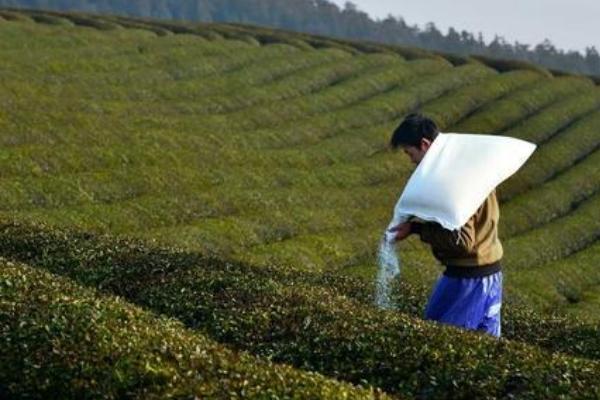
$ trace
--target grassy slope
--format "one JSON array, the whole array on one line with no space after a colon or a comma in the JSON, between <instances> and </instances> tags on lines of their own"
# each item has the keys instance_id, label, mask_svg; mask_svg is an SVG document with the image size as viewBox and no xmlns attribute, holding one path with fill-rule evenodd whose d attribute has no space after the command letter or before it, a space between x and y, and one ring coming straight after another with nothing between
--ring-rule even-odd
<instances>
[{"instance_id":1,"label":"grassy slope","mask_svg":"<svg viewBox=\"0 0 600 400\"><path fill-rule=\"evenodd\" d=\"M596 132L600 94L591 81L581 77L553 77L547 71L521 65L510 71L470 60L448 62L441 56L412 49L386 48L238 26L199 26L118 19L31 14L39 22L14 20L19 14L4 12L0 27L0 54L5 62L0 73L0 214L8 218L146 238L215 256L284 269L373 277L375 269L374 250L395 199L412 168L404 157L385 148L391 129L403 115L418 108L436 118L444 130L501 133L538 142L541 148L524 169L501 187L503 236L506 249L507 297L509 302L527 302L543 309L561 309L594 320L600 276L597 272L598 206L597 151L600 135ZM430 285L439 269L426 248L412 239L403 246L404 280L419 287Z\"/></svg>"},{"instance_id":2,"label":"grassy slope","mask_svg":"<svg viewBox=\"0 0 600 400\"><path fill-rule=\"evenodd\" d=\"M2 207L6 216L149 238L259 265L276 264L317 271L334 269L369 276L374 268L374 244L389 215L389 208L412 168L402 156L385 149L390 130L401 116L417 108L435 117L446 130L503 133L541 143L540 151L523 171L501 187L506 212L502 225L508 253L523 261L521 247L537 252L522 233L569 213L572 202L583 203L598 187L590 183L582 196L576 186L567 191L555 190L550 212L539 212L536 197L527 193L548 181L548 187L593 152L599 138L592 127L600 96L591 81L576 77L550 77L533 69L503 72L472 62L456 67L433 54L417 56L401 51L363 53L339 43L315 44L310 37L298 36L307 46L289 45L288 34L254 32L264 45L246 40L221 40L225 26L196 28L169 27L186 33L161 36L149 30L127 29L98 30L66 23L64 18L56 25L4 21L1 52L10 60L1 77L4 100L1 123ZM437 267L424 248L413 241L406 248L407 279L430 283ZM562 258L596 241L594 230L589 230L580 245L558 252ZM529 287L516 286L514 292L526 296Z\"/></svg>"}]
</instances>

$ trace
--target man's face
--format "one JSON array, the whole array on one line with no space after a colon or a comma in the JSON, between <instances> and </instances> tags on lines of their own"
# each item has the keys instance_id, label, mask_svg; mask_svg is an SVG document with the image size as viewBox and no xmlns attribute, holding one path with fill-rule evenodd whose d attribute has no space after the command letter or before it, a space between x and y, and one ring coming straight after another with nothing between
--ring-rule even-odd
<instances>
[{"instance_id":1,"label":"man's face","mask_svg":"<svg viewBox=\"0 0 600 400\"><path fill-rule=\"evenodd\" d=\"M412 162L416 165L418 165L424 157L430 146L432 142L427 139L422 139L420 144L417 148L417 146L408 145L402 146L403 152L408 155Z\"/></svg>"}]
</instances>

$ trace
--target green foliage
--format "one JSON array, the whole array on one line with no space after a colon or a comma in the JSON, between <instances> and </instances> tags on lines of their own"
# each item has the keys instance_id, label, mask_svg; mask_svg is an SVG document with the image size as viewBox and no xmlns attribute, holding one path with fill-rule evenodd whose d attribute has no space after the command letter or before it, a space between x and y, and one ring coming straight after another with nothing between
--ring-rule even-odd
<instances>
[{"instance_id":1,"label":"green foliage","mask_svg":"<svg viewBox=\"0 0 600 400\"><path fill-rule=\"evenodd\" d=\"M472 396L518 396L522 398L560 395L595 396L593 383L600 372L596 363L542 352L532 347L509 341L492 339L473 333L458 334L455 329L423 322L404 314L378 311L363 303L369 299L369 290L357 281L332 275L305 274L280 268L260 268L203 257L196 254L149 247L141 243L62 231L51 232L25 226L6 224L2 227L1 254L28 262L56 273L67 276L87 286L93 286L164 314L179 318L189 326L199 329L220 341L270 359L321 372L336 378L357 382L364 382L401 395L423 395L445 398ZM402 287L403 309L414 313L415 305L420 303L422 294L407 287ZM523 324L532 321L527 317L514 325L513 332L528 332ZM579 337L579 343L588 344L595 343L595 336L586 341ZM561 342L556 340L548 344L559 347Z\"/></svg>"},{"instance_id":2,"label":"green foliage","mask_svg":"<svg viewBox=\"0 0 600 400\"><path fill-rule=\"evenodd\" d=\"M510 249L505 258L506 262L514 269L526 269L536 265L554 261L581 250L595 242L600 234L600 195L596 194L578 205L573 211L566 215L555 219L548 223L517 236L512 237L505 242Z\"/></svg>"},{"instance_id":3,"label":"green foliage","mask_svg":"<svg viewBox=\"0 0 600 400\"><path fill-rule=\"evenodd\" d=\"M575 121L564 130L555 135L551 140L535 152L522 171L502 187L502 198L508 198L532 188L566 170L595 150L600 146L600 138L594 128L600 123L600 111L595 111Z\"/></svg>"},{"instance_id":4,"label":"green foliage","mask_svg":"<svg viewBox=\"0 0 600 400\"><path fill-rule=\"evenodd\" d=\"M502 59L479 55L471 55L472 58L481 62L495 69L500 72L505 72L517 70L530 70L544 75L548 77L553 75L546 69L537 65L524 61Z\"/></svg>"},{"instance_id":5,"label":"green foliage","mask_svg":"<svg viewBox=\"0 0 600 400\"><path fill-rule=\"evenodd\" d=\"M198 112L210 114L228 112L269 101L284 101L290 98L309 94L354 76L360 73L366 73L369 69L394 61L391 57L370 55L336 60L330 64L318 65L312 68L307 68L291 74L270 84L248 88L243 94L229 93L218 94L200 99L194 105ZM335 62L344 60L343 63Z\"/></svg>"},{"instance_id":6,"label":"green foliage","mask_svg":"<svg viewBox=\"0 0 600 400\"><path fill-rule=\"evenodd\" d=\"M231 217L225 223L199 220L232 210L247 210L248 193L234 192L230 187L272 187L273 177L269 175L275 163L283 163L295 169L280 170L274 180L303 182L304 188L318 182L322 185L352 187L357 182L371 184L387 176L392 176L389 162L382 164L376 159L360 165L334 166L314 176L297 168L307 161L329 162L333 159L352 161L357 154L356 149L345 142L346 156L339 153L340 145L331 143L331 152L318 147L312 156L290 151L274 151L264 156L241 162L232 154L219 150L223 157L240 168L225 170L215 168L214 164L185 164L198 157L198 151L202 151L206 159L216 157L215 149L205 149L206 141L185 135L177 145L179 156L183 156L182 147L190 148L189 157L164 159L165 150L170 147L163 134L144 132L143 141L147 143L158 140L162 145L136 149L115 143L112 132L100 136L105 147L90 148L83 158L80 148L91 140L89 132L75 130L68 135L69 146L63 145L60 154L45 146L35 147L34 163L26 162L30 155L16 159L9 155L4 163L9 169L20 165L17 175L27 174L27 170L62 175L76 173L91 172L85 175L51 179L47 175L34 179L16 180L5 186L6 204L19 205L22 210L28 209L27 218L40 218L62 224L73 224L119 231L130 229L147 232L149 227L161 228L170 224L188 224L192 227L208 227L199 230L205 239L214 224L214 236L204 242L189 236L191 245L209 245L214 242L224 252L232 247L217 237L228 232L220 227L236 225ZM407 74L399 75L403 63L395 62L399 68L351 82L353 92L337 90L338 85L323 98L322 105L342 107L345 101L355 101L407 80L417 71L434 75L435 71L451 69L446 63L418 61L407 65ZM291 230L280 219L276 226L253 222L274 213L273 206L282 200L281 207L283 211L290 194L282 191L276 198L262 194L260 200L246 218L265 240L284 236ZM413 89L417 94L419 88L432 87L433 95L463 82L447 79L453 76L464 76L465 81L480 78L474 73L491 74L489 70L471 68L437 78L444 86L437 88L431 84L418 86ZM316 215L312 209L304 211L298 221L316 221L311 226L339 227L347 226L332 209ZM228 185L222 189L222 195L235 197L235 208L214 190L206 196L208 203L199 202L198 193L217 179L226 179ZM327 260L337 261L353 252L352 245L341 252L336 246L332 247ZM307 203L322 206L329 196L319 196L320 203L313 202L314 196L299 190L293 194ZM324 248L322 238L303 240L310 253ZM290 260L293 253L292 243L287 243L275 258ZM253 250L252 259L273 259L271 255L264 257L266 245ZM362 250L369 248L371 235L360 239ZM69 210L63 207L84 205L91 200L95 203L111 203L107 205L88 205ZM243 241L246 235L236 229L240 236L231 238L231 244ZM295 223L292 232L302 229L304 234L315 234L302 228L308 226ZM316 103L310 100L318 95L314 94L301 100L312 108ZM127 167L118 178L115 174L115 168ZM409 99L400 89L394 95ZM159 192L160 198L150 197L150 191ZM250 164L261 164L261 168L247 169ZM173 169L173 162L186 167ZM173 200L169 193L178 193L178 198ZM192 165L203 167L193 173ZM324 215L329 219L320 221L316 217ZM249 226L238 218L237 225ZM95 174L98 169L111 173ZM164 237L183 237L164 233ZM111 178L120 184L109 185ZM209 204L218 205L215 213ZM316 262L321 269L325 260ZM139 165L135 172L130 167L134 165ZM390 96L389 103L394 104L394 98ZM146 167L146 163L151 163L153 167ZM260 214L254 212L259 206ZM201 42L203 50L207 44ZM282 118L290 114L281 113ZM366 216L356 216L362 220Z\"/></svg>"},{"instance_id":7,"label":"green foliage","mask_svg":"<svg viewBox=\"0 0 600 400\"><path fill-rule=\"evenodd\" d=\"M359 384L377 385L398 396L423 397L591 397L598 377L597 360L600 356L596 323L558 315L554 311L594 318L595 293L598 287L598 176L597 90L588 79L552 76L529 67L500 73L478 61L380 45L232 24L197 24L107 16L87 18L114 25L107 31L76 24L54 24L80 15L25 12L40 23L4 22L0 25L0 55L5 60L0 76L0 211L1 217L148 239L165 245L159 248L137 241L6 223L0 237L0 254L46 269L172 317L237 349ZM387 143L400 118L417 109L437 119L444 130L500 133L535 141L541 146L526 167L500 188L506 288L503 341L497 341L420 321L428 290L440 270L429 251L413 237L401 245L403 283L395 288L396 313L377 311L371 306L377 244L399 192L413 168L405 156L388 150ZM111 368L101 363L95 373L107 377ZM200 336L179 326L177 335ZM74 324L64 343L79 335ZM146 357L143 346L131 352Z\"/></svg>"},{"instance_id":8,"label":"green foliage","mask_svg":"<svg viewBox=\"0 0 600 400\"><path fill-rule=\"evenodd\" d=\"M480 62L471 57L455 54L443 52L437 52L435 53L439 55L450 62L455 66L459 66L470 63L478 63Z\"/></svg>"},{"instance_id":9,"label":"green foliage","mask_svg":"<svg viewBox=\"0 0 600 400\"><path fill-rule=\"evenodd\" d=\"M33 22L33 19L32 19L26 15L20 12L5 10L0 9L0 17L1 17L5 20L9 21L28 22Z\"/></svg>"},{"instance_id":10,"label":"green foliage","mask_svg":"<svg viewBox=\"0 0 600 400\"><path fill-rule=\"evenodd\" d=\"M184 327L180 322L164 317L159 317L127 303L120 298L101 296L94 291L80 287L65 279L26 266L0 260L0 289L3 298L0 307L0 339L3 344L0 349L0 394L13 398L89 398L120 399L129 398L152 399L200 397L229 399L234 398L310 398L349 399L386 398L383 394L328 380L314 373L301 372L286 366L276 365L242 353L236 353Z\"/></svg>"},{"instance_id":11,"label":"green foliage","mask_svg":"<svg viewBox=\"0 0 600 400\"><path fill-rule=\"evenodd\" d=\"M562 259L530 266L525 273L512 274L510 278L513 282L515 289L521 291L522 301L532 306L538 306L537 317L533 320L532 325L538 320L546 320L550 323L553 318L548 312L555 313L559 312L577 315L592 321L597 321L597 318L593 312L586 312L587 301L586 297L587 293L595 290L600 282L600 277L597 267L599 255L599 247L597 243L589 246ZM591 332L598 329L594 325L577 329L570 329L564 318L557 318L556 328L548 330L548 334L555 339L549 340L557 342L561 341L573 351L578 351L583 357L596 357L598 352L594 344L588 345L577 341L586 336L585 332ZM531 328L531 336L536 337L539 332L538 328ZM539 335L540 340L545 341L545 335ZM564 330L560 331L562 323ZM542 323L542 327L547 325Z\"/></svg>"},{"instance_id":12,"label":"green foliage","mask_svg":"<svg viewBox=\"0 0 600 400\"><path fill-rule=\"evenodd\" d=\"M503 218L511 222L508 224L501 223L501 237L507 237L515 235L548 222L557 217L566 215L578 205L598 191L600 187L600 151L597 150L567 170L559 174L555 178L535 187L528 191L511 199L511 201L505 204L502 209ZM537 201L544 198L543 202Z\"/></svg>"},{"instance_id":13,"label":"green foliage","mask_svg":"<svg viewBox=\"0 0 600 400\"><path fill-rule=\"evenodd\" d=\"M428 116L436 121L441 130L446 130L451 128L453 123L454 124L488 103L492 103L497 99L514 91L533 84L541 79L542 75L528 71L516 71L496 75L483 82L478 82L460 89L450 96L446 96L423 107L421 111Z\"/></svg>"},{"instance_id":14,"label":"green foliage","mask_svg":"<svg viewBox=\"0 0 600 400\"><path fill-rule=\"evenodd\" d=\"M373 268L375 244L401 185L412 168L402 156L384 151L391 131L402 115L418 108L434 115L450 128L498 111L498 120L512 119L514 136L543 131L546 138L589 110L596 100L587 82L571 78L549 80L529 70L500 74L474 63L455 68L446 62L431 60L406 61L387 55L352 56L338 50L301 51L287 45L252 46L237 40L207 41L189 31L159 38L139 30L98 31L61 26L62 35L48 34L58 27L36 26L40 33L32 36L17 24L3 26L5 51L16 51L23 42L47 59L43 67L21 52L8 63L11 79L4 82L12 105L0 133L4 148L1 159L3 215L114 232L133 234L261 264L280 262L307 269L338 269L360 265ZM371 66L304 95L283 84L318 68L327 75L327 66L344 59L362 59ZM216 93L239 109L226 114L198 116L197 103ZM557 217L552 210L567 210L570 199L548 205L548 213L532 211L539 224ZM413 262L422 262L430 272L434 264L417 245ZM502 116L503 104L509 102L528 105L516 113ZM527 196L520 207L535 211L537 201ZM562 101L548 101L584 88L586 92ZM510 211L502 223L522 227ZM252 106L256 99L244 94L255 93L263 99ZM291 95L285 102L277 102L277 96Z\"/></svg>"},{"instance_id":15,"label":"green foliage","mask_svg":"<svg viewBox=\"0 0 600 400\"><path fill-rule=\"evenodd\" d=\"M32 20L38 23L41 23L55 25L72 25L71 21L65 18L58 17L47 14L42 14L32 13L30 15Z\"/></svg>"},{"instance_id":16,"label":"green foliage","mask_svg":"<svg viewBox=\"0 0 600 400\"><path fill-rule=\"evenodd\" d=\"M502 134L531 141L538 144L544 143L553 138L553 136L572 125L576 120L580 119L600 107L600 90L595 87L582 91L574 96L570 96L545 108L535 115L520 123Z\"/></svg>"},{"instance_id":17,"label":"green foliage","mask_svg":"<svg viewBox=\"0 0 600 400\"><path fill-rule=\"evenodd\" d=\"M257 130L277 125L279 129L284 129L294 121L304 119L313 115L329 113L335 115L355 106L362 102L387 94L392 91L399 92L402 87L410 87L415 78L430 79L437 73L449 70L448 64L435 61L421 60L405 63L393 57L385 56L374 57L369 55L374 66L339 81L321 91L311 93L309 96L299 96L284 102L275 107L265 107L261 106L246 108L226 116L234 120L229 124L236 129L252 129ZM254 142L258 142L260 132L254 132L249 138ZM212 118L208 117L206 122L223 123L222 118Z\"/></svg>"},{"instance_id":18,"label":"green foliage","mask_svg":"<svg viewBox=\"0 0 600 400\"><path fill-rule=\"evenodd\" d=\"M577 94L581 91L589 88L593 85L590 81L579 78L566 77L541 80L535 87L528 87L510 94L496 102L485 107L481 111L457 124L454 129L461 132L501 133L511 128L524 119L534 114L538 111L568 96Z\"/></svg>"},{"instance_id":19,"label":"green foliage","mask_svg":"<svg viewBox=\"0 0 600 400\"><path fill-rule=\"evenodd\" d=\"M302 123L295 124L287 129L265 129L245 138L238 138L237 143L242 145L244 140L251 142L253 147L279 148L293 146L311 144L347 130L364 129L379 124L388 123L397 119L413 110L417 109L429 101L469 84L482 80L493 74L492 70L476 65L466 65L461 67L453 68L407 86L388 91L378 96L369 97L363 101L341 109L333 113L323 113L314 118ZM222 143L225 144L226 137L222 137ZM261 140L265 135L267 140Z\"/></svg>"},{"instance_id":20,"label":"green foliage","mask_svg":"<svg viewBox=\"0 0 600 400\"><path fill-rule=\"evenodd\" d=\"M56 13L64 18L69 20L76 25L86 27L92 28L100 30L111 30L121 28L119 24L85 15L80 14L68 13L62 14Z\"/></svg>"},{"instance_id":21,"label":"green foliage","mask_svg":"<svg viewBox=\"0 0 600 400\"><path fill-rule=\"evenodd\" d=\"M125 28L132 29L148 30L154 33L159 37L164 36L172 35L174 33L167 29L155 25L151 23L140 22L139 20L107 16L102 18L103 20L117 24Z\"/></svg>"}]
</instances>

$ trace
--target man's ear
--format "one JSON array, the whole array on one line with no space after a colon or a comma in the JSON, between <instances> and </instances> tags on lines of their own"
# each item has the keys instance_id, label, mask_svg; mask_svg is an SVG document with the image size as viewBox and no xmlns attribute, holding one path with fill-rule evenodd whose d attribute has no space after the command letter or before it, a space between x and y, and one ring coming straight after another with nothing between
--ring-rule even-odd
<instances>
[{"instance_id":1,"label":"man's ear","mask_svg":"<svg viewBox=\"0 0 600 400\"><path fill-rule=\"evenodd\" d=\"M420 144L420 150L423 151L427 151L431 145L432 143L432 141L426 138L422 138Z\"/></svg>"}]
</instances>

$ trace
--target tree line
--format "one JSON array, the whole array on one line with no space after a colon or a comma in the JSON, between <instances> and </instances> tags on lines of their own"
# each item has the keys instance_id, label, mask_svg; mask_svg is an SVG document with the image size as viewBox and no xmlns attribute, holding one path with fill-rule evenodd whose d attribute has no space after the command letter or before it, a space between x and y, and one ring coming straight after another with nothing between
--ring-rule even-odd
<instances>
[{"instance_id":1,"label":"tree line","mask_svg":"<svg viewBox=\"0 0 600 400\"><path fill-rule=\"evenodd\" d=\"M326 0L110 0L0 0L0 6L95 12L159 18L207 22L237 22L271 26L279 28L342 38L370 40L392 44L410 45L427 49L463 55L477 54L499 58L529 61L553 69L600 76L600 54L594 46L587 47L584 52L560 50L549 40L533 45L516 42L510 43L498 35L489 43L484 42L483 35L451 28L445 33L439 30L433 22L421 27L408 24L403 18L390 15L383 19L374 19L348 1L343 8Z\"/></svg>"}]
</instances>

